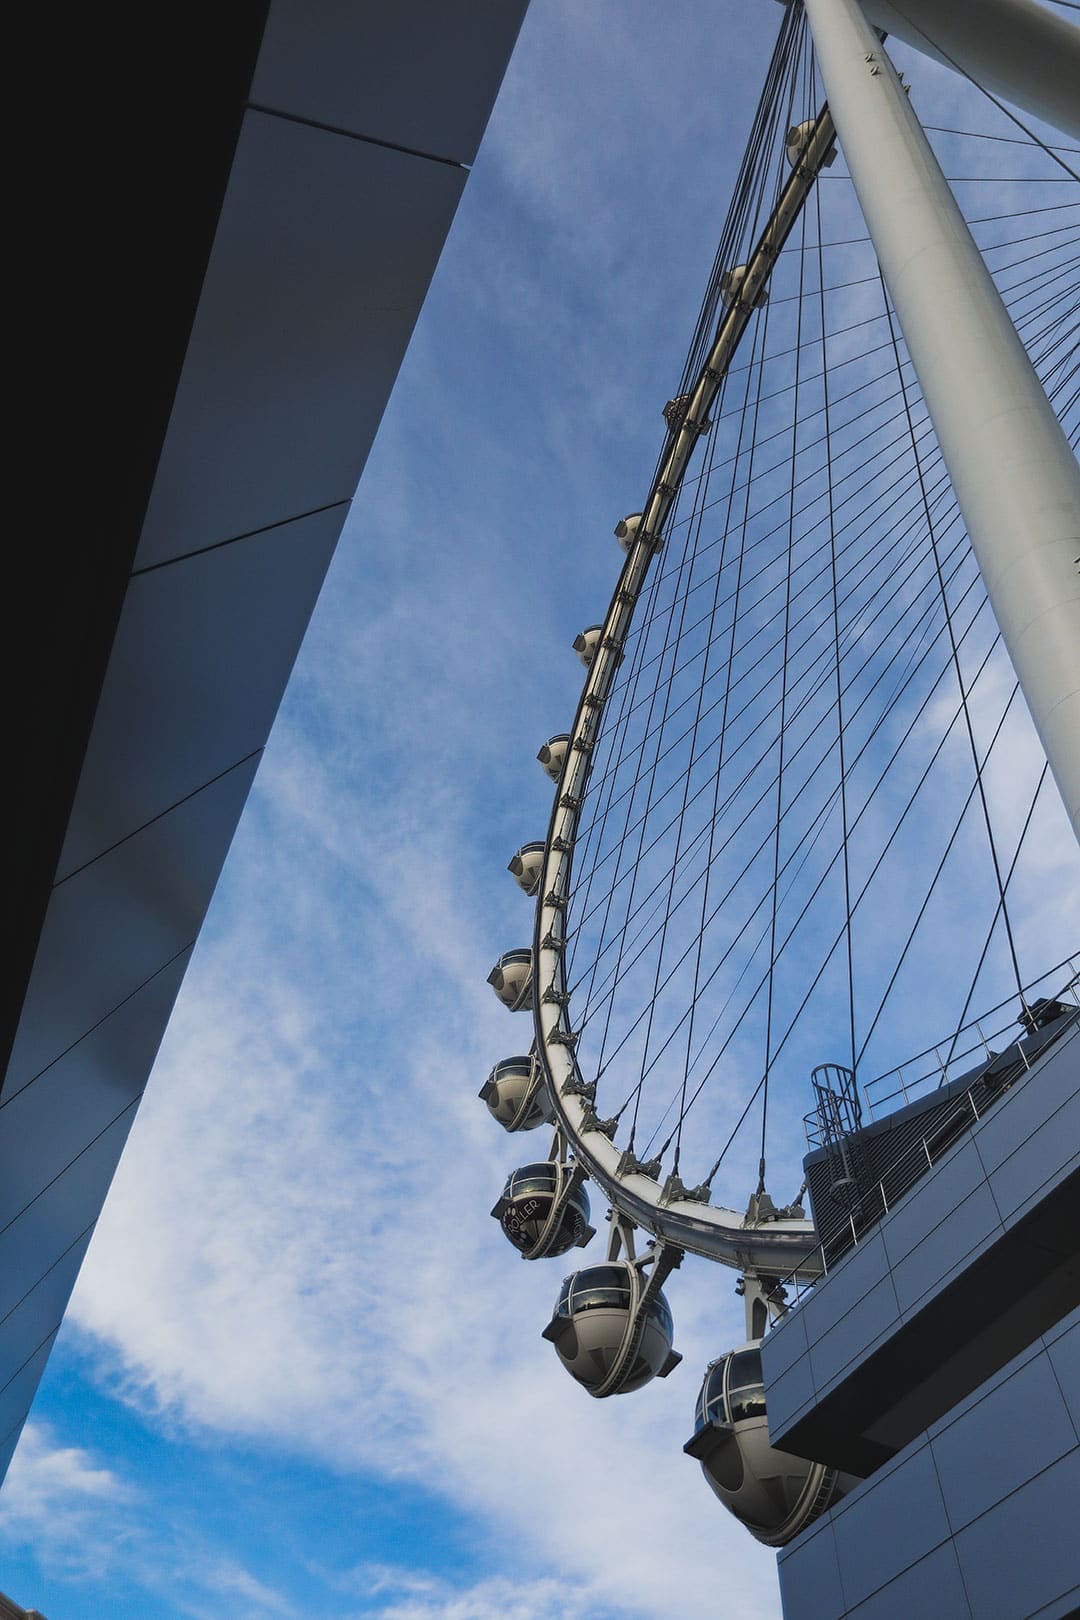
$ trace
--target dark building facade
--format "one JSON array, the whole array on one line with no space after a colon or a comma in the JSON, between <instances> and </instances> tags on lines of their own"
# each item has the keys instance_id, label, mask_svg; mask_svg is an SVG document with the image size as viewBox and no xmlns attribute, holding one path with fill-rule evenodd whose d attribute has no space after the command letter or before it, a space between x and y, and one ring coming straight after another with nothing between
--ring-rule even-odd
<instances>
[{"instance_id":1,"label":"dark building facade","mask_svg":"<svg viewBox=\"0 0 1080 1620\"><path fill-rule=\"evenodd\" d=\"M49 201L77 258L70 325L99 335L100 347L66 366L92 452L93 484L49 543L32 548L19 606L30 632L12 734L22 792L9 845L13 956L5 984L5 1069L0 1101L0 1479L16 1444L131 1124L278 706L502 79L528 0L242 0L237 6L131 9L94 14L81 61L72 23L66 137Z\"/></svg>"}]
</instances>

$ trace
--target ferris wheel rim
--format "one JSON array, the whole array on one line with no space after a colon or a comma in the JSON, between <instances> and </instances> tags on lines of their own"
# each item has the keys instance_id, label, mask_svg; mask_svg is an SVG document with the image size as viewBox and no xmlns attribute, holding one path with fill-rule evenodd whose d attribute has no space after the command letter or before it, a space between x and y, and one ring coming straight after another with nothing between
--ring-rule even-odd
<instances>
[{"instance_id":1,"label":"ferris wheel rim","mask_svg":"<svg viewBox=\"0 0 1080 1620\"><path fill-rule=\"evenodd\" d=\"M690 1193L674 1176L662 1185L628 1162L592 1108L592 1092L581 1075L570 1019L562 926L590 756L633 616L653 559L662 547L662 532L693 451L708 424L708 413L732 358L767 285L773 264L818 175L836 149L831 116L825 106L810 124L801 154L753 253L740 269L739 283L677 426L673 426L643 512L620 522L615 532L626 554L607 612L597 631L574 721L568 739L547 833L537 894L532 955L534 1040L552 1108L578 1161L617 1211L663 1242L746 1272L783 1276L799 1271L811 1277L821 1271L814 1221L789 1214L758 1224L737 1211L710 1204L700 1188Z\"/></svg>"}]
</instances>

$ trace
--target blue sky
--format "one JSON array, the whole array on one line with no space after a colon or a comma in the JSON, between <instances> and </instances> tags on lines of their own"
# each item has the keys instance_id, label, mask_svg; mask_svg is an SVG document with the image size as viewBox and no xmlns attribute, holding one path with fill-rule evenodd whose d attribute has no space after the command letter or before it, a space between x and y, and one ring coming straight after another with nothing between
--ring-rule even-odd
<instances>
[{"instance_id":1,"label":"blue sky","mask_svg":"<svg viewBox=\"0 0 1080 1620\"><path fill-rule=\"evenodd\" d=\"M647 1620L693 1610L755 1620L779 1615L774 1556L727 1519L682 1451L704 1362L744 1336L733 1276L699 1264L669 1286L684 1369L633 1399L593 1403L568 1381L539 1337L564 1268L519 1263L487 1212L521 1150L492 1124L475 1094L492 1064L529 1041L484 984L500 951L528 941L531 909L504 869L516 847L545 833L551 787L534 758L541 741L569 724L582 675L570 643L603 612L619 561L613 523L640 504L659 444L660 409L676 385L776 24L776 7L761 1L534 0L306 640L134 1129L13 1467L0 1514L0 1585L53 1620L321 1615L333 1620Z\"/></svg>"}]
</instances>

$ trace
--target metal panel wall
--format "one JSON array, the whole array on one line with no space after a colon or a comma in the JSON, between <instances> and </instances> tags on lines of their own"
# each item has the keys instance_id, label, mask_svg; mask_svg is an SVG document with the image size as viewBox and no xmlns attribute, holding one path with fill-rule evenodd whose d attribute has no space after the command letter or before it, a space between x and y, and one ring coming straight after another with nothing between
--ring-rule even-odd
<instances>
[{"instance_id":1,"label":"metal panel wall","mask_svg":"<svg viewBox=\"0 0 1080 1620\"><path fill-rule=\"evenodd\" d=\"M1080 1196L1080 1027L1074 1025L916 1185L767 1338L762 1349L771 1434L776 1445L866 1476L1078 1303L1080 1284L1075 1256Z\"/></svg>"},{"instance_id":2,"label":"metal panel wall","mask_svg":"<svg viewBox=\"0 0 1080 1620\"><path fill-rule=\"evenodd\" d=\"M907 1620L919 1613L942 1620L1061 1620L1080 1603L1080 1545L1075 1528L1076 1504L1080 1499L1080 1313L1077 1309L883 1467L779 1555L784 1620Z\"/></svg>"},{"instance_id":3,"label":"metal panel wall","mask_svg":"<svg viewBox=\"0 0 1080 1620\"><path fill-rule=\"evenodd\" d=\"M246 105L237 97L238 140L135 557L111 647L50 898L22 1008L0 1104L0 1479L10 1458L110 1182L350 502L414 326L523 17L527 0L408 0L399 7L342 0L273 0ZM199 84L186 81L183 94L196 103Z\"/></svg>"},{"instance_id":4,"label":"metal panel wall","mask_svg":"<svg viewBox=\"0 0 1080 1620\"><path fill-rule=\"evenodd\" d=\"M270 14L252 88L252 102L295 118L306 119L381 142L468 165L473 163L488 116L493 91L515 42L525 9L525 0L471 0L467 6L442 0L400 0L379 10L376 50L372 48L371 8L349 0L322 0L318 28L310 27L310 0L276 0Z\"/></svg>"},{"instance_id":5,"label":"metal panel wall","mask_svg":"<svg viewBox=\"0 0 1080 1620\"><path fill-rule=\"evenodd\" d=\"M249 111L246 117L138 550L136 570L332 508L340 529L467 178L466 169L285 118Z\"/></svg>"}]
</instances>

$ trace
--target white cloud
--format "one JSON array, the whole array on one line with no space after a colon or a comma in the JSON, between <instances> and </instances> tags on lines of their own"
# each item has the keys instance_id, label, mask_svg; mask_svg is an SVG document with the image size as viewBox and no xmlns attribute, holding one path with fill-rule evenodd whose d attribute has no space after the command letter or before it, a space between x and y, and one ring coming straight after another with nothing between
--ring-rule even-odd
<instances>
[{"instance_id":1,"label":"white cloud","mask_svg":"<svg viewBox=\"0 0 1080 1620\"><path fill-rule=\"evenodd\" d=\"M271 1588L242 1566L230 1558L212 1555L198 1572L197 1579L209 1598L228 1598L230 1613L242 1612L254 1618L277 1616L295 1617L295 1609L291 1601ZM206 1613L200 1601L189 1607L192 1616ZM220 1614L220 1606L212 1612Z\"/></svg>"},{"instance_id":2,"label":"white cloud","mask_svg":"<svg viewBox=\"0 0 1080 1620\"><path fill-rule=\"evenodd\" d=\"M30 1419L24 1428L17 1455L7 1475L5 1492L0 1505L0 1518L7 1527L53 1520L62 1509L66 1511L74 1502L124 1500L128 1490L113 1472L95 1465L89 1453L78 1447L56 1447L50 1443L48 1427Z\"/></svg>"},{"instance_id":3,"label":"white cloud","mask_svg":"<svg viewBox=\"0 0 1080 1620\"><path fill-rule=\"evenodd\" d=\"M554 1577L522 1581L501 1576L484 1579L464 1589L430 1577L417 1577L411 1572L376 1567L355 1573L356 1592L385 1600L363 1610L370 1620L556 1620L604 1620L611 1610L599 1607L587 1587Z\"/></svg>"},{"instance_id":4,"label":"white cloud","mask_svg":"<svg viewBox=\"0 0 1080 1620\"><path fill-rule=\"evenodd\" d=\"M44 1577L62 1587L85 1591L91 1583L114 1584L167 1600L195 1620L215 1620L221 1613L220 1599L229 1599L230 1612L249 1620L286 1620L296 1612L289 1601L228 1554L206 1546L198 1528L160 1515L144 1493L85 1449L56 1445L52 1428L31 1419L24 1428L0 1501L0 1547L31 1548Z\"/></svg>"},{"instance_id":5,"label":"white cloud","mask_svg":"<svg viewBox=\"0 0 1080 1620\"><path fill-rule=\"evenodd\" d=\"M741 1615L775 1613L774 1561L724 1516L680 1446L690 1431L698 1368L741 1335L740 1310L696 1299L704 1277L669 1286L688 1363L679 1376L627 1400L596 1404L568 1380L539 1336L567 1262L527 1267L510 1250L487 1213L508 1167L548 1144L503 1138L475 1095L488 1065L529 1037L495 1002L483 981L492 953L477 909L462 910L453 868L462 827L450 809L426 829L419 861L415 828L388 791L384 823L374 837L345 823L324 779L337 762L317 762L284 731L258 793L277 836L252 861L242 833L233 863L235 922L201 947L72 1303L73 1318L116 1352L129 1396L189 1424L270 1440L334 1464L408 1477L484 1521L495 1541L590 1587L611 1612L666 1614L673 1595L690 1604L714 1588L718 1549ZM366 895L363 917L337 919L334 949L313 983L302 962L321 908L355 883ZM306 850L309 922L286 919L276 954L261 936L284 905L300 845ZM648 1518L650 1537L626 1542L626 1514ZM376 1008L391 1028L371 1027Z\"/></svg>"},{"instance_id":6,"label":"white cloud","mask_svg":"<svg viewBox=\"0 0 1080 1620\"><path fill-rule=\"evenodd\" d=\"M0 1499L0 1540L16 1546L33 1545L42 1557L69 1578L91 1578L103 1572L113 1557L114 1539L123 1507L131 1501L132 1492L112 1470L99 1466L85 1449L55 1445L48 1427L30 1419L25 1426ZM107 1524L113 1534L101 1534Z\"/></svg>"}]
</instances>

